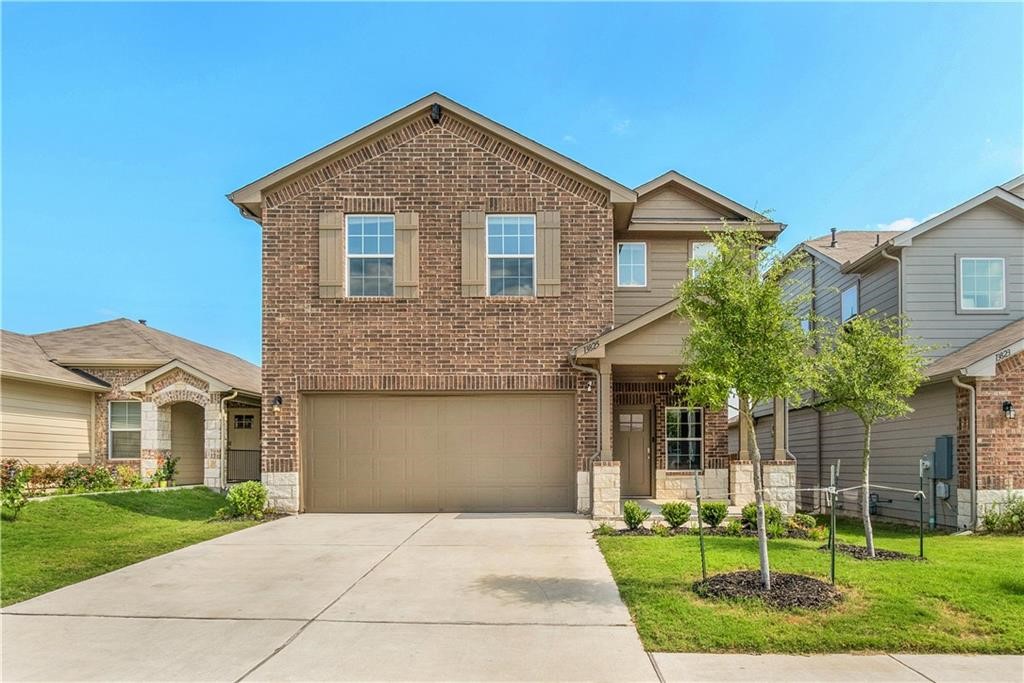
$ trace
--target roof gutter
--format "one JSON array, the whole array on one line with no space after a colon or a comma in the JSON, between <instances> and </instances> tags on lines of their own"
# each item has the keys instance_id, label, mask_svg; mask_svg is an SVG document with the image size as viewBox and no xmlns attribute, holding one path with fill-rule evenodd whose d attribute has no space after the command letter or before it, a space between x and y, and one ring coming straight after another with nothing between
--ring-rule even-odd
<instances>
[{"instance_id":1,"label":"roof gutter","mask_svg":"<svg viewBox=\"0 0 1024 683\"><path fill-rule=\"evenodd\" d=\"M970 530L975 530L977 526L977 464L976 441L976 391L974 386L961 381L959 376L953 374L952 379L953 384L968 391L970 399L969 404L969 416L968 425L969 433L970 479L970 497L971 501L970 518Z\"/></svg>"}]
</instances>

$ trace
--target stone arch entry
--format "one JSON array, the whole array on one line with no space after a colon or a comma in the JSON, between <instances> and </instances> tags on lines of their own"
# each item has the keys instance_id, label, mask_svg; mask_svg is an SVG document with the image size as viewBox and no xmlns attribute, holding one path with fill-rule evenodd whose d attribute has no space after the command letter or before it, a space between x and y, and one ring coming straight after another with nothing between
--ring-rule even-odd
<instances>
[{"instance_id":1,"label":"stone arch entry","mask_svg":"<svg viewBox=\"0 0 1024 683\"><path fill-rule=\"evenodd\" d=\"M181 485L204 484L204 425L205 417L203 407L192 402L184 401L172 404L166 408L170 413L170 456L178 458L175 484Z\"/></svg>"}]
</instances>

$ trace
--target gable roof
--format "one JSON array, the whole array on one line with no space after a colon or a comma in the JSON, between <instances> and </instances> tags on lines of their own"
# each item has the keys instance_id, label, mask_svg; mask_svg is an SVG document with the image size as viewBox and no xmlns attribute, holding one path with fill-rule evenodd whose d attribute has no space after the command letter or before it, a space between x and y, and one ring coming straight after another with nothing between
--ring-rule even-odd
<instances>
[{"instance_id":1,"label":"gable roof","mask_svg":"<svg viewBox=\"0 0 1024 683\"><path fill-rule=\"evenodd\" d=\"M355 147L361 145L422 115L436 105L441 106L442 114L446 110L498 137L529 154L534 155L587 182L609 192L612 203L634 203L637 195L634 191L587 167L504 126L438 93L434 92L352 133L294 161L230 193L227 198L237 206L247 218L259 221L264 193L270 189L308 172Z\"/></svg>"},{"instance_id":2,"label":"gable roof","mask_svg":"<svg viewBox=\"0 0 1024 683\"><path fill-rule=\"evenodd\" d=\"M55 385L97 391L105 391L109 389L108 385L93 378L88 378L66 369L50 361L42 349L31 336L19 334L0 329L0 375L13 379L21 379Z\"/></svg>"},{"instance_id":3,"label":"gable roof","mask_svg":"<svg viewBox=\"0 0 1024 683\"><path fill-rule=\"evenodd\" d=\"M924 371L930 380L942 379L952 375L990 377L995 375L995 367L998 362L1024 350L1024 318L1013 322L931 363Z\"/></svg>"},{"instance_id":4,"label":"gable roof","mask_svg":"<svg viewBox=\"0 0 1024 683\"><path fill-rule=\"evenodd\" d=\"M609 344L658 320L677 311L679 301L677 297L666 302L629 321L610 330L587 342L576 347L572 350L571 355L577 359L603 358L605 354L605 347Z\"/></svg>"},{"instance_id":5,"label":"gable roof","mask_svg":"<svg viewBox=\"0 0 1024 683\"><path fill-rule=\"evenodd\" d=\"M261 394L261 372L259 367L232 354L123 318L101 323L40 334L31 337L47 358L60 365L82 367L93 365L136 367L155 367L178 361L192 367L234 389L253 394Z\"/></svg>"},{"instance_id":6,"label":"gable roof","mask_svg":"<svg viewBox=\"0 0 1024 683\"><path fill-rule=\"evenodd\" d=\"M897 231L881 231L877 230L869 231L841 230L836 232L836 245L832 247L832 237L831 233L802 242L801 245L819 255L829 259L840 265L856 261L873 250L883 242L883 236L889 235L896 236ZM885 242L892 238L886 237Z\"/></svg>"},{"instance_id":7,"label":"gable roof","mask_svg":"<svg viewBox=\"0 0 1024 683\"><path fill-rule=\"evenodd\" d=\"M1020 179L1014 179L1005 185L991 188L952 208L929 219L908 230L897 233L889 239L881 242L878 246L845 265L843 271L855 270L871 261L886 248L911 246L913 239L971 210L991 202L1000 208L1018 212L1024 218L1024 199L1006 189L1006 185L1014 188L1024 184L1024 180L1015 185Z\"/></svg>"},{"instance_id":8,"label":"gable roof","mask_svg":"<svg viewBox=\"0 0 1024 683\"><path fill-rule=\"evenodd\" d=\"M670 185L676 185L691 193L747 220L771 223L767 217L689 178L674 170L671 170L636 188L638 198L652 193Z\"/></svg>"}]
</instances>

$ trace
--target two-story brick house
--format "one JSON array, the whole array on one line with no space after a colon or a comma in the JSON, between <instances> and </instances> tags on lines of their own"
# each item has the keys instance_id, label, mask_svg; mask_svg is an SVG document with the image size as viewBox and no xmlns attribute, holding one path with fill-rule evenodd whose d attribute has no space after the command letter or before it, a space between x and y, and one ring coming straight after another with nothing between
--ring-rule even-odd
<instances>
[{"instance_id":1,"label":"two-story brick house","mask_svg":"<svg viewBox=\"0 0 1024 683\"><path fill-rule=\"evenodd\" d=\"M707 247L706 230L755 219L772 236L784 227L674 172L633 190L437 94L428 96L229 195L230 200L263 229L263 477L278 509L314 511L484 510L491 511L586 511L615 516L621 496L674 497L692 491L693 472L703 470L716 497L749 496L749 464L727 462L725 413L712 413L671 396L686 324L675 312L674 286L686 276L689 257Z\"/></svg>"},{"instance_id":2,"label":"two-story brick house","mask_svg":"<svg viewBox=\"0 0 1024 683\"><path fill-rule=\"evenodd\" d=\"M879 485L914 491L919 487L919 460L927 455L930 467L926 471L927 515L938 527L970 528L988 506L1004 501L1008 494L1024 494L1024 417L1017 415L1024 403L1024 246L1024 180L1023 176L984 192L904 232L841 231L802 242L797 248L807 253L806 266L794 276L793 291L814 292L810 304L816 315L837 323L862 314L907 316L907 335L928 348L927 380L911 400L912 414L876 425L872 440L872 481ZM809 394L803 406L786 411L765 405L757 422L759 444L775 444L776 450L790 451L797 460L801 507L819 508L822 499L809 489L828 483L830 467L840 462L840 485L846 487L859 484L863 427L849 411L821 412L817 396ZM918 521L918 503L909 493L879 489L874 514L887 519ZM848 491L839 501L845 514L860 515L859 491Z\"/></svg>"}]
</instances>

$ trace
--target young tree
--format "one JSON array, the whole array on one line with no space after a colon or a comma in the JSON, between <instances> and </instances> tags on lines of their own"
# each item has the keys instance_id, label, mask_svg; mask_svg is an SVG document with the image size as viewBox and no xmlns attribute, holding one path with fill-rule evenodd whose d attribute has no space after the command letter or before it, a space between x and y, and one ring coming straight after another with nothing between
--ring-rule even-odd
<instances>
[{"instance_id":1,"label":"young tree","mask_svg":"<svg viewBox=\"0 0 1024 683\"><path fill-rule=\"evenodd\" d=\"M852 318L823 338L816 363L818 368L816 389L822 395L823 407L827 412L847 408L861 420L864 431L862 458L862 515L868 553L873 557L875 553L869 507L870 493L869 469L872 427L879 420L899 417L913 411L907 401L923 381L924 349L903 337L905 321L899 317L877 318L873 310L864 315Z\"/></svg>"},{"instance_id":2,"label":"young tree","mask_svg":"<svg viewBox=\"0 0 1024 683\"><path fill-rule=\"evenodd\" d=\"M760 453L753 424L753 410L756 405L780 397L799 403L801 390L813 384L813 367L810 352L810 336L801 327L800 313L810 294L788 297L784 293L788 277L803 264L802 253L785 259L771 248L767 239L751 224L744 228L709 234L716 248L714 255L691 262L691 276L679 286L679 314L690 321L690 332L683 342L683 368L679 377L689 398L714 410L725 409L732 389L738 398L739 418L749 431L753 467L761 577L765 589L771 589Z\"/></svg>"}]
</instances>

